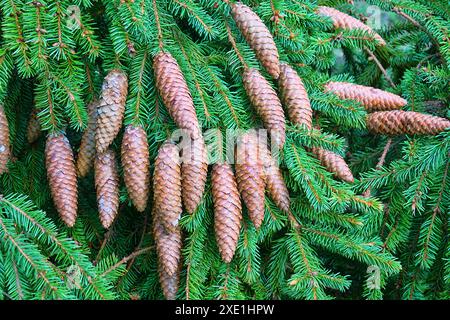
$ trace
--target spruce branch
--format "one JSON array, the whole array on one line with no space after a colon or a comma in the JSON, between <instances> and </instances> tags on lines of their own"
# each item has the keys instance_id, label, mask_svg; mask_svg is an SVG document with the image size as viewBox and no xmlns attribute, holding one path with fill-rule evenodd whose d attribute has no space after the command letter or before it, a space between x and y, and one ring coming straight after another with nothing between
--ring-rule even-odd
<instances>
[{"instance_id":1,"label":"spruce branch","mask_svg":"<svg viewBox=\"0 0 450 320\"><path fill-rule=\"evenodd\" d=\"M129 255L123 258L118 262L106 270L101 274L98 276L103 277L114 271L116 269L120 267L129 261L140 255L141 255L149 251L154 249L154 246L149 246L135 251Z\"/></svg>"},{"instance_id":2,"label":"spruce branch","mask_svg":"<svg viewBox=\"0 0 450 320\"><path fill-rule=\"evenodd\" d=\"M248 68L248 65L237 47L235 39L232 33L231 29L227 20L225 17L223 17L225 25L227 32L228 39L231 44L233 49L239 60L242 66L246 69Z\"/></svg>"},{"instance_id":3,"label":"spruce branch","mask_svg":"<svg viewBox=\"0 0 450 320\"><path fill-rule=\"evenodd\" d=\"M54 230L50 229L51 225L44 225L24 210L14 204L14 202L9 200L9 198L2 197L0 201L6 204L18 214L25 218L31 226L33 226L39 230L41 234L46 236L48 238L47 242L53 243L63 254L73 264L80 270L94 290L102 299L106 299L103 293L104 289L99 287L97 276L93 271L85 268L89 263L86 258L79 254L73 254L73 248L71 249L68 242L60 239ZM26 198L22 197L19 201L26 201Z\"/></svg>"},{"instance_id":4,"label":"spruce branch","mask_svg":"<svg viewBox=\"0 0 450 320\"><path fill-rule=\"evenodd\" d=\"M383 149L383 151L375 168L375 170L380 170L384 164L387 154L388 153L392 143L392 138L389 138L386 143ZM370 187L363 192L363 197L370 197L371 193L371 191Z\"/></svg>"},{"instance_id":5,"label":"spruce branch","mask_svg":"<svg viewBox=\"0 0 450 320\"><path fill-rule=\"evenodd\" d=\"M438 50L442 47L441 46L439 42L429 30L416 20L406 13L399 7L393 7L392 11L404 18L415 26L419 28L428 35L428 36ZM446 61L442 55L443 54L439 53L440 59L442 64L446 65Z\"/></svg>"},{"instance_id":6,"label":"spruce branch","mask_svg":"<svg viewBox=\"0 0 450 320\"><path fill-rule=\"evenodd\" d=\"M26 253L24 249L18 241L12 236L4 222L3 218L0 217L0 226L3 230L2 234L3 234L5 238L9 240L12 245L19 253L33 268L37 273L39 278L43 279L47 286L59 297L59 289L52 280L49 279L43 267L44 263L40 263L34 260L31 256Z\"/></svg>"},{"instance_id":7,"label":"spruce branch","mask_svg":"<svg viewBox=\"0 0 450 320\"><path fill-rule=\"evenodd\" d=\"M365 51L367 52L370 57L370 59L374 61L382 73L385 78L391 86L392 88L396 88L396 86L394 82L393 82L391 78L388 74L386 70L382 65L378 59L371 50L366 47L365 46Z\"/></svg>"},{"instance_id":8,"label":"spruce branch","mask_svg":"<svg viewBox=\"0 0 450 320\"><path fill-rule=\"evenodd\" d=\"M157 5L156 0L152 0L154 16L155 16L155 21L157 29L157 37L160 51L161 49L162 51L164 46L163 41L163 35L161 27L159 14Z\"/></svg>"}]
</instances>

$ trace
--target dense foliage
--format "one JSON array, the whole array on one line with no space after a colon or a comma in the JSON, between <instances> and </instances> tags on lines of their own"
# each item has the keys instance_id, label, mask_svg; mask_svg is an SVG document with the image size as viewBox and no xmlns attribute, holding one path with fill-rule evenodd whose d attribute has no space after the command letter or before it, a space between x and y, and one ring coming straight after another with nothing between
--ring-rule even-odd
<instances>
[{"instance_id":1,"label":"dense foliage","mask_svg":"<svg viewBox=\"0 0 450 320\"><path fill-rule=\"evenodd\" d=\"M209 177L201 206L192 214L183 213L181 223L183 232L182 265L178 299L449 299L450 251L448 233L450 206L450 130L435 136L402 135L390 137L368 133L365 120L368 113L358 101L341 99L323 88L328 81L346 81L379 88L402 96L409 102L403 109L449 118L450 10L448 1L394 0L345 1L340 0L243 0L256 12L272 33L282 60L293 66L304 82L314 113L312 130L286 122L286 144L282 151L281 168L291 196L291 214L282 213L266 196L264 222L259 230L255 229L245 212L236 254L229 265L221 260L215 239L213 207ZM128 94L126 102L124 124L142 125L147 133L152 170L158 149L176 127L155 88L152 58L162 50L170 52L179 64L190 89L202 130L248 129L262 126L241 83L244 65L258 68L267 80L272 79L262 67L231 16L228 0L72 0L50 1L0 0L0 102L7 116L12 153L7 172L0 176L0 299L163 299L158 278L157 260L152 232L151 200L143 214L133 207L122 179L120 186L120 210L118 218L107 231L99 222L93 172L78 180L78 217L74 228L68 228L59 218L50 195L45 166L45 141L48 134L64 130L76 155L83 131L88 125L88 104L99 95L105 74L116 67L128 74ZM331 20L316 13L317 5L334 7L372 26L386 42L386 46L378 45L373 35L363 30L335 29ZM310 151L314 147L324 148L345 157L355 177L354 184L340 181L324 168ZM27 126L35 108L43 133L32 145L27 140ZM119 156L123 130L112 145ZM374 274L380 278L380 286L367 285Z\"/></svg>"}]
</instances>

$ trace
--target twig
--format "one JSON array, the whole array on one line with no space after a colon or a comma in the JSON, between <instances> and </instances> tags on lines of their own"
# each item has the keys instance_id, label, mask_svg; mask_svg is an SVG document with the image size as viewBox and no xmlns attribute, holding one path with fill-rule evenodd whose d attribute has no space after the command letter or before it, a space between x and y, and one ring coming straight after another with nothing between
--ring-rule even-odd
<instances>
[{"instance_id":1,"label":"twig","mask_svg":"<svg viewBox=\"0 0 450 320\"><path fill-rule=\"evenodd\" d=\"M392 139L390 138L389 138L385 146L377 164L375 168L376 170L380 170L384 163L388 152L390 148L392 143ZM365 197L370 197L371 193L371 188L369 187L362 195Z\"/></svg>"},{"instance_id":2,"label":"twig","mask_svg":"<svg viewBox=\"0 0 450 320\"><path fill-rule=\"evenodd\" d=\"M364 47L365 51L367 52L370 57L375 63L381 71L383 74L385 78L394 89L396 86L388 74L386 70L382 65L378 59L371 50L366 47Z\"/></svg>"},{"instance_id":3,"label":"twig","mask_svg":"<svg viewBox=\"0 0 450 320\"><path fill-rule=\"evenodd\" d=\"M162 31L160 23L159 16L157 8L156 0L153 0L153 7L155 18L155 20L158 32L158 41L159 47L162 51L163 47L163 38Z\"/></svg>"},{"instance_id":4,"label":"twig","mask_svg":"<svg viewBox=\"0 0 450 320\"><path fill-rule=\"evenodd\" d=\"M224 19L228 35L228 38L233 48L241 63L244 67L246 70L248 67L248 66L241 54L237 47L235 40L233 36L230 28L227 21L225 20L225 16Z\"/></svg>"},{"instance_id":5,"label":"twig","mask_svg":"<svg viewBox=\"0 0 450 320\"><path fill-rule=\"evenodd\" d=\"M383 165L384 164L387 153L389 150L392 143L392 139L390 138L389 138L384 148L382 155L380 157L379 161L376 166L376 169L379 170Z\"/></svg>"},{"instance_id":6,"label":"twig","mask_svg":"<svg viewBox=\"0 0 450 320\"><path fill-rule=\"evenodd\" d=\"M429 31L417 21L413 18L404 12L399 8L398 7L394 7L392 11L404 18L415 26L421 29L428 35L430 39L437 48L440 49L440 45L439 43ZM446 63L441 54L439 52L440 61L441 59L442 64L446 65Z\"/></svg>"},{"instance_id":7,"label":"twig","mask_svg":"<svg viewBox=\"0 0 450 320\"><path fill-rule=\"evenodd\" d=\"M292 224L295 229L300 229L301 227L301 226L296 219L290 210L289 210L288 214L288 218Z\"/></svg>"},{"instance_id":8,"label":"twig","mask_svg":"<svg viewBox=\"0 0 450 320\"><path fill-rule=\"evenodd\" d=\"M144 224L144 226L142 231L140 240L137 246L136 245L136 249L139 249L141 246L145 237L145 236L147 229L147 225L148 217L149 216L145 215L143 226ZM132 258L127 265L126 272L124 275L129 272L135 261L136 256ZM123 275L117 283L117 286L119 286L124 278Z\"/></svg>"},{"instance_id":9,"label":"twig","mask_svg":"<svg viewBox=\"0 0 450 320\"><path fill-rule=\"evenodd\" d=\"M129 260L133 259L138 256L144 253L153 249L153 246L149 246L149 247L144 248L136 251L125 257L115 264L101 274L100 277L102 277L106 275L119 267L123 264L127 263Z\"/></svg>"}]
</instances>

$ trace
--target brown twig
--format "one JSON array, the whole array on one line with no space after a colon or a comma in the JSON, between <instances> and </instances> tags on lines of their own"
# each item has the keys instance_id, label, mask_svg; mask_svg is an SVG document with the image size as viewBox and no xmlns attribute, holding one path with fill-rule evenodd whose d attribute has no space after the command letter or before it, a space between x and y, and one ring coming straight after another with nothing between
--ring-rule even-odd
<instances>
[{"instance_id":1,"label":"brown twig","mask_svg":"<svg viewBox=\"0 0 450 320\"><path fill-rule=\"evenodd\" d=\"M159 16L157 8L156 0L153 0L153 8L155 16L155 22L157 27L158 33L158 41L159 47L162 51L163 47L163 38L162 31L160 23Z\"/></svg>"},{"instance_id":2,"label":"brown twig","mask_svg":"<svg viewBox=\"0 0 450 320\"><path fill-rule=\"evenodd\" d=\"M228 36L228 38L233 48L241 63L244 67L246 70L248 67L248 66L241 54L237 47L235 40L233 36L230 28L228 23L224 18Z\"/></svg>"},{"instance_id":3,"label":"brown twig","mask_svg":"<svg viewBox=\"0 0 450 320\"><path fill-rule=\"evenodd\" d=\"M423 26L417 21L413 18L397 7L393 7L393 12L394 12L402 17L411 23L415 26L419 28L427 34L430 39L439 51L440 46L439 41L436 40L432 34L428 31L426 27ZM442 64L446 65L446 63L441 54L439 52L440 61L441 59Z\"/></svg>"},{"instance_id":4,"label":"brown twig","mask_svg":"<svg viewBox=\"0 0 450 320\"><path fill-rule=\"evenodd\" d=\"M152 250L154 246L150 246L139 250L135 251L129 255L125 257L115 264L109 268L100 275L101 278L119 267L123 264L124 264L138 256L148 251Z\"/></svg>"},{"instance_id":5,"label":"brown twig","mask_svg":"<svg viewBox=\"0 0 450 320\"><path fill-rule=\"evenodd\" d=\"M366 47L364 47L365 51L367 52L370 57L370 59L374 61L377 66L381 71L386 80L388 81L391 86L391 87L395 88L396 86L389 75L388 74L386 70L382 65L378 59L371 50Z\"/></svg>"},{"instance_id":6,"label":"brown twig","mask_svg":"<svg viewBox=\"0 0 450 320\"><path fill-rule=\"evenodd\" d=\"M141 246L145 237L147 229L147 225L148 217L146 214L145 216L143 225L143 229L141 235L140 240L137 246L136 245L136 250L138 250ZM125 274L129 272L129 271L133 265L137 256L135 256L129 261L127 265ZM117 283L117 286L119 286L123 280L123 275Z\"/></svg>"},{"instance_id":7,"label":"brown twig","mask_svg":"<svg viewBox=\"0 0 450 320\"><path fill-rule=\"evenodd\" d=\"M377 164L375 168L376 170L380 170L381 168L384 164L387 154L390 148L392 143L392 139L390 137L387 141L382 153ZM362 195L365 197L370 197L371 193L371 188L369 187Z\"/></svg>"}]
</instances>

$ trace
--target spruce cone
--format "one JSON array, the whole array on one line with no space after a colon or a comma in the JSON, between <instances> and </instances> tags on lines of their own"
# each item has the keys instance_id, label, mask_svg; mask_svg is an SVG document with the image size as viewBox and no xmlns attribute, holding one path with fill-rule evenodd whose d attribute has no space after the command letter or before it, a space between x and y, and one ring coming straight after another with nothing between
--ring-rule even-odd
<instances>
[{"instance_id":1,"label":"spruce cone","mask_svg":"<svg viewBox=\"0 0 450 320\"><path fill-rule=\"evenodd\" d=\"M177 272L170 276L160 267L158 268L160 284L163 291L164 297L168 300L174 300L176 299L176 295L179 287L179 272Z\"/></svg>"},{"instance_id":2,"label":"spruce cone","mask_svg":"<svg viewBox=\"0 0 450 320\"><path fill-rule=\"evenodd\" d=\"M211 175L212 187L212 191L214 206L215 230L217 242L222 259L227 263L231 262L234 255L239 237L242 217L242 207L236 181L232 170L229 164L226 163L222 164L214 164Z\"/></svg>"},{"instance_id":3,"label":"spruce cone","mask_svg":"<svg viewBox=\"0 0 450 320\"><path fill-rule=\"evenodd\" d=\"M258 140L256 134L250 132L243 135L239 138L237 149L236 170L236 176L239 190L246 205L251 220L257 229L259 228L264 218L265 201L265 197L264 193L265 185L263 166L258 149Z\"/></svg>"},{"instance_id":4,"label":"spruce cone","mask_svg":"<svg viewBox=\"0 0 450 320\"><path fill-rule=\"evenodd\" d=\"M271 76L275 79L278 79L280 71L279 66L279 57L277 48L270 32L266 26L258 16L247 6L241 3L235 3L231 5L232 8L231 13L238 27L248 43L255 52L258 59Z\"/></svg>"},{"instance_id":5,"label":"spruce cone","mask_svg":"<svg viewBox=\"0 0 450 320\"><path fill-rule=\"evenodd\" d=\"M186 154L183 154L183 163L181 167L182 183L182 194L183 202L187 212L191 214L195 211L201 200L204 192L207 176L207 159L206 148L202 137L191 141L190 146L183 150Z\"/></svg>"},{"instance_id":6,"label":"spruce cone","mask_svg":"<svg viewBox=\"0 0 450 320\"><path fill-rule=\"evenodd\" d=\"M405 134L434 135L439 133L450 127L450 120L435 116L409 111L396 110L392 111L376 112L369 114L366 121L368 129L373 132L378 134L395 135Z\"/></svg>"},{"instance_id":7,"label":"spruce cone","mask_svg":"<svg viewBox=\"0 0 450 320\"><path fill-rule=\"evenodd\" d=\"M154 57L154 69L157 87L161 97L171 116L179 128L186 130L192 139L200 138L200 129L192 97L180 68L176 60L172 57L170 53L161 52Z\"/></svg>"},{"instance_id":8,"label":"spruce cone","mask_svg":"<svg viewBox=\"0 0 450 320\"><path fill-rule=\"evenodd\" d=\"M288 111L289 117L293 124L304 125L310 130L312 127L312 111L307 92L305 89L302 81L295 70L286 63L280 63L280 76L278 80L281 98L282 101Z\"/></svg>"},{"instance_id":9,"label":"spruce cone","mask_svg":"<svg viewBox=\"0 0 450 320\"><path fill-rule=\"evenodd\" d=\"M261 151L262 158L264 166L264 173L266 181L266 189L278 208L287 213L289 212L290 206L290 199L288 190L286 185L281 171L275 160L273 159L266 145Z\"/></svg>"},{"instance_id":10,"label":"spruce cone","mask_svg":"<svg viewBox=\"0 0 450 320\"><path fill-rule=\"evenodd\" d=\"M181 259L181 255L182 237L180 228L178 227L173 231L167 231L164 227L161 220L161 214L154 210L153 221L153 229L159 263L160 268L166 273L170 276L175 275L178 271Z\"/></svg>"},{"instance_id":11,"label":"spruce cone","mask_svg":"<svg viewBox=\"0 0 450 320\"><path fill-rule=\"evenodd\" d=\"M379 111L385 111L399 109L406 105L407 101L401 97L395 94L371 87L351 83L345 82L330 82L325 85L325 91L330 91L343 99L349 99L358 101L363 105L368 112Z\"/></svg>"},{"instance_id":12,"label":"spruce cone","mask_svg":"<svg viewBox=\"0 0 450 320\"><path fill-rule=\"evenodd\" d=\"M275 136L276 142L282 147L285 141L285 118L281 103L275 91L264 77L255 69L251 68L244 71L243 77L244 87L251 102L262 119L265 126L271 134Z\"/></svg>"},{"instance_id":13,"label":"spruce cone","mask_svg":"<svg viewBox=\"0 0 450 320\"><path fill-rule=\"evenodd\" d=\"M143 212L146 207L149 194L150 180L150 167L148 145L146 132L141 126L137 127L130 125L126 127L122 142L121 151L121 156L125 183L131 200L138 211Z\"/></svg>"},{"instance_id":14,"label":"spruce cone","mask_svg":"<svg viewBox=\"0 0 450 320\"><path fill-rule=\"evenodd\" d=\"M335 28L348 29L350 30L355 29L359 29L367 31L370 34L377 40L380 45L387 45L383 38L372 29L368 26L359 20L351 16L337 10L333 8L324 6L319 6L317 12L320 15L328 17L332 20Z\"/></svg>"},{"instance_id":15,"label":"spruce cone","mask_svg":"<svg viewBox=\"0 0 450 320\"><path fill-rule=\"evenodd\" d=\"M83 134L76 164L77 168L78 176L83 178L88 173L92 166L95 155L95 132L97 124L97 110L99 103L98 101L92 101L88 106L89 118L88 125Z\"/></svg>"},{"instance_id":16,"label":"spruce cone","mask_svg":"<svg viewBox=\"0 0 450 320\"><path fill-rule=\"evenodd\" d=\"M328 171L332 173L338 178L342 180L350 183L354 183L354 178L352 173L344 159L339 155L328 150L324 149L315 147L316 148L312 148L312 152L317 156L321 163Z\"/></svg>"},{"instance_id":17,"label":"spruce cone","mask_svg":"<svg viewBox=\"0 0 450 320\"><path fill-rule=\"evenodd\" d=\"M10 150L9 131L9 127L3 106L1 104L0 107L0 175L5 172L7 171L7 164L10 157Z\"/></svg>"},{"instance_id":18,"label":"spruce cone","mask_svg":"<svg viewBox=\"0 0 450 320\"><path fill-rule=\"evenodd\" d=\"M34 108L31 113L28 123L27 130L27 140L29 144L33 143L38 139L41 134L41 126L39 120L37 116L37 109Z\"/></svg>"},{"instance_id":19,"label":"spruce cone","mask_svg":"<svg viewBox=\"0 0 450 320\"><path fill-rule=\"evenodd\" d=\"M177 227L182 211L181 183L181 179L179 151L178 147L170 142L166 142L160 147L155 164L153 187L154 193L154 204L156 211L161 218L162 223L167 231L175 231Z\"/></svg>"},{"instance_id":20,"label":"spruce cone","mask_svg":"<svg viewBox=\"0 0 450 320\"><path fill-rule=\"evenodd\" d=\"M109 228L116 217L118 213L119 205L119 183L118 170L114 152L111 149L96 155L95 164L95 184L97 196L98 207L100 220L104 228Z\"/></svg>"},{"instance_id":21,"label":"spruce cone","mask_svg":"<svg viewBox=\"0 0 450 320\"><path fill-rule=\"evenodd\" d=\"M96 147L96 151L99 153L105 152L118 133L122 125L128 88L127 77L123 71L115 69L108 73L104 80L102 88L102 97L98 107L97 126L95 135Z\"/></svg>"},{"instance_id":22,"label":"spruce cone","mask_svg":"<svg viewBox=\"0 0 450 320\"><path fill-rule=\"evenodd\" d=\"M45 152L47 173L52 197L56 208L61 218L67 226L72 227L74 226L77 215L77 199L78 195L77 190L77 177L72 150L69 142L65 135L61 133L59 134L50 134L47 139Z\"/></svg>"}]
</instances>

